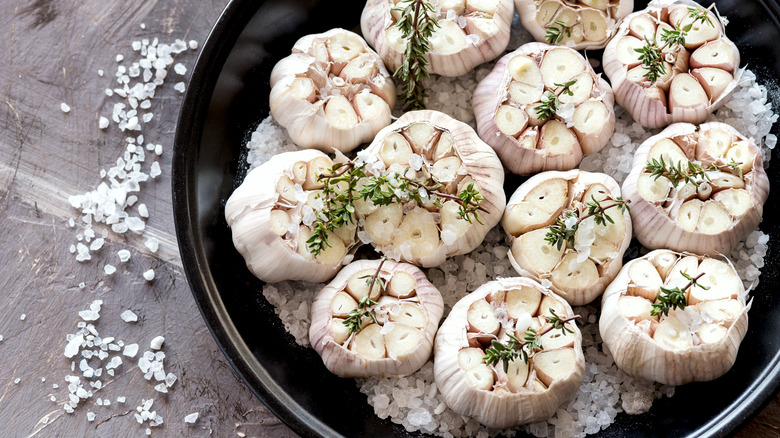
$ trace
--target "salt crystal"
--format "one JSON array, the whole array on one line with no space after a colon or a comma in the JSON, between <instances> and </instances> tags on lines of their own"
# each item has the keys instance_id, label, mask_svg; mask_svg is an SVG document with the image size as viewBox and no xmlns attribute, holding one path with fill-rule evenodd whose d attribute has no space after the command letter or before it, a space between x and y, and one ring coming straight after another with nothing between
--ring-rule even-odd
<instances>
[{"instance_id":1,"label":"salt crystal","mask_svg":"<svg viewBox=\"0 0 780 438\"><path fill-rule=\"evenodd\" d=\"M154 253L158 252L159 244L159 240L156 238L152 237L148 239L147 239L145 243L145 245L148 249Z\"/></svg>"},{"instance_id":2,"label":"salt crystal","mask_svg":"<svg viewBox=\"0 0 780 438\"><path fill-rule=\"evenodd\" d=\"M158 337L153 338L150 344L150 347L154 350L160 350L165 340L166 339L162 336L156 336Z\"/></svg>"},{"instance_id":3,"label":"salt crystal","mask_svg":"<svg viewBox=\"0 0 780 438\"><path fill-rule=\"evenodd\" d=\"M106 275L112 275L114 272L115 274L116 269L113 265L107 264L104 267L104 271Z\"/></svg>"},{"instance_id":4,"label":"salt crystal","mask_svg":"<svg viewBox=\"0 0 780 438\"><path fill-rule=\"evenodd\" d=\"M153 269L149 269L143 273L143 277L146 281L150 281L154 280L155 276L155 272Z\"/></svg>"},{"instance_id":5,"label":"salt crystal","mask_svg":"<svg viewBox=\"0 0 780 438\"><path fill-rule=\"evenodd\" d=\"M198 44L197 41L193 40L190 40L188 44L188 45L190 49L194 50L198 48Z\"/></svg>"},{"instance_id":6,"label":"salt crystal","mask_svg":"<svg viewBox=\"0 0 780 438\"><path fill-rule=\"evenodd\" d=\"M176 74L182 75L186 74L187 69L186 68L182 63L178 63L174 66L174 70Z\"/></svg>"},{"instance_id":7,"label":"salt crystal","mask_svg":"<svg viewBox=\"0 0 780 438\"><path fill-rule=\"evenodd\" d=\"M148 218L149 216L148 207L143 203L138 206L138 215L144 218Z\"/></svg>"},{"instance_id":8,"label":"salt crystal","mask_svg":"<svg viewBox=\"0 0 780 438\"><path fill-rule=\"evenodd\" d=\"M65 113L69 113L71 109L71 107L67 104L63 102L60 106L62 112Z\"/></svg>"},{"instance_id":9,"label":"salt crystal","mask_svg":"<svg viewBox=\"0 0 780 438\"><path fill-rule=\"evenodd\" d=\"M125 322L129 322L127 323L139 321L137 316L133 311L129 310L126 310L121 313L120 318Z\"/></svg>"},{"instance_id":10,"label":"salt crystal","mask_svg":"<svg viewBox=\"0 0 780 438\"><path fill-rule=\"evenodd\" d=\"M184 82L179 82L174 85L174 89L179 92L182 93L185 91L185 86Z\"/></svg>"},{"instance_id":11,"label":"salt crystal","mask_svg":"<svg viewBox=\"0 0 780 438\"><path fill-rule=\"evenodd\" d=\"M20 320L24 321L26 318L26 314L21 314L20 319Z\"/></svg>"},{"instance_id":12,"label":"salt crystal","mask_svg":"<svg viewBox=\"0 0 780 438\"><path fill-rule=\"evenodd\" d=\"M126 399L124 396L119 396L116 398L116 402L119 403L125 403Z\"/></svg>"},{"instance_id":13,"label":"salt crystal","mask_svg":"<svg viewBox=\"0 0 780 438\"><path fill-rule=\"evenodd\" d=\"M116 63L117 62L121 62L124 58L123 55L119 54L117 54L115 58Z\"/></svg>"},{"instance_id":14,"label":"salt crystal","mask_svg":"<svg viewBox=\"0 0 780 438\"><path fill-rule=\"evenodd\" d=\"M162 155L163 151L163 149L162 145L158 144L154 147L154 150L155 154L159 156Z\"/></svg>"},{"instance_id":15,"label":"salt crystal","mask_svg":"<svg viewBox=\"0 0 780 438\"><path fill-rule=\"evenodd\" d=\"M129 344L124 346L124 349L122 354L129 357L135 357L138 351L138 344Z\"/></svg>"},{"instance_id":16,"label":"salt crystal","mask_svg":"<svg viewBox=\"0 0 780 438\"><path fill-rule=\"evenodd\" d=\"M128 261L131 257L131 252L123 249L118 251L117 254L119 258L120 262L124 263Z\"/></svg>"},{"instance_id":17,"label":"salt crystal","mask_svg":"<svg viewBox=\"0 0 780 438\"><path fill-rule=\"evenodd\" d=\"M142 29L146 29L146 27L145 23L140 23L140 28Z\"/></svg>"},{"instance_id":18,"label":"salt crystal","mask_svg":"<svg viewBox=\"0 0 780 438\"><path fill-rule=\"evenodd\" d=\"M153 162L150 168L149 175L150 177L155 178L161 174L161 170L160 167L159 162L155 161L156 162Z\"/></svg>"},{"instance_id":19,"label":"salt crystal","mask_svg":"<svg viewBox=\"0 0 780 438\"><path fill-rule=\"evenodd\" d=\"M21 379L20 378L16 378L14 381L14 384L18 384L19 383Z\"/></svg>"},{"instance_id":20,"label":"salt crystal","mask_svg":"<svg viewBox=\"0 0 780 438\"><path fill-rule=\"evenodd\" d=\"M169 387L173 386L173 385L177 380L177 376L172 373L168 373L165 378L164 380L166 385Z\"/></svg>"},{"instance_id":21,"label":"salt crystal","mask_svg":"<svg viewBox=\"0 0 780 438\"><path fill-rule=\"evenodd\" d=\"M100 69L97 71L98 75L102 77L104 75L104 71L101 69Z\"/></svg>"},{"instance_id":22,"label":"salt crystal","mask_svg":"<svg viewBox=\"0 0 780 438\"><path fill-rule=\"evenodd\" d=\"M199 416L199 412L195 412L187 415L184 418L184 422L190 424L194 424L197 420Z\"/></svg>"},{"instance_id":23,"label":"salt crystal","mask_svg":"<svg viewBox=\"0 0 780 438\"><path fill-rule=\"evenodd\" d=\"M157 385L153 388L157 391L163 393L168 393L168 389L167 389L166 385L161 383Z\"/></svg>"},{"instance_id":24,"label":"salt crystal","mask_svg":"<svg viewBox=\"0 0 780 438\"><path fill-rule=\"evenodd\" d=\"M109 120L105 117L101 116L100 118L99 116L99 121L98 125L99 129L104 129L108 128L109 124Z\"/></svg>"}]
</instances>

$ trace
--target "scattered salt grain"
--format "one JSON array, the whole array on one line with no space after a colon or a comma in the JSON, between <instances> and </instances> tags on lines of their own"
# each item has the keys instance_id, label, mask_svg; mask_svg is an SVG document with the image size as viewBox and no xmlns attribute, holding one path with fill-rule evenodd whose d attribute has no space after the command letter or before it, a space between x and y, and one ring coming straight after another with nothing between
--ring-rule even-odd
<instances>
[{"instance_id":1,"label":"scattered salt grain","mask_svg":"<svg viewBox=\"0 0 780 438\"><path fill-rule=\"evenodd\" d=\"M96 416L93 412L88 412L87 415L87 420L90 422L94 421Z\"/></svg>"},{"instance_id":2,"label":"scattered salt grain","mask_svg":"<svg viewBox=\"0 0 780 438\"><path fill-rule=\"evenodd\" d=\"M20 378L16 378L14 381L14 384L18 384L19 383L21 379Z\"/></svg>"},{"instance_id":3,"label":"scattered salt grain","mask_svg":"<svg viewBox=\"0 0 780 438\"><path fill-rule=\"evenodd\" d=\"M109 120L105 117L101 116L99 119L98 125L99 129L104 129L108 128L109 124Z\"/></svg>"},{"instance_id":4,"label":"scattered salt grain","mask_svg":"<svg viewBox=\"0 0 780 438\"><path fill-rule=\"evenodd\" d=\"M147 239L144 244L151 252L155 253L158 251L159 247L159 240L156 238L152 237L148 239Z\"/></svg>"},{"instance_id":5,"label":"scattered salt grain","mask_svg":"<svg viewBox=\"0 0 780 438\"><path fill-rule=\"evenodd\" d=\"M184 82L179 82L175 84L174 88L175 90L181 92L179 93L184 93L185 89L185 85Z\"/></svg>"},{"instance_id":6,"label":"scattered salt grain","mask_svg":"<svg viewBox=\"0 0 780 438\"><path fill-rule=\"evenodd\" d=\"M143 273L143 277L145 280L150 282L154 280L155 276L155 272L153 269L149 269Z\"/></svg>"},{"instance_id":7,"label":"scattered salt grain","mask_svg":"<svg viewBox=\"0 0 780 438\"><path fill-rule=\"evenodd\" d=\"M104 75L104 71L101 69L100 69L97 71L98 75L102 77Z\"/></svg>"},{"instance_id":8,"label":"scattered salt grain","mask_svg":"<svg viewBox=\"0 0 780 438\"><path fill-rule=\"evenodd\" d=\"M167 389L166 385L161 383L157 385L153 388L157 391L161 393L168 393L168 389Z\"/></svg>"},{"instance_id":9,"label":"scattered salt grain","mask_svg":"<svg viewBox=\"0 0 780 438\"><path fill-rule=\"evenodd\" d=\"M188 44L190 49L194 50L198 48L198 44L197 41L193 40L190 40Z\"/></svg>"},{"instance_id":10,"label":"scattered salt grain","mask_svg":"<svg viewBox=\"0 0 780 438\"><path fill-rule=\"evenodd\" d=\"M115 274L116 269L113 265L107 264L104 267L104 271L106 275L112 275L114 272Z\"/></svg>"},{"instance_id":11,"label":"scattered salt grain","mask_svg":"<svg viewBox=\"0 0 780 438\"><path fill-rule=\"evenodd\" d=\"M174 65L174 70L176 74L182 75L186 74L187 69L186 68L182 63L178 63Z\"/></svg>"},{"instance_id":12,"label":"scattered salt grain","mask_svg":"<svg viewBox=\"0 0 780 438\"><path fill-rule=\"evenodd\" d=\"M24 321L26 318L26 314L21 314L20 319L20 320Z\"/></svg>"},{"instance_id":13,"label":"scattered salt grain","mask_svg":"<svg viewBox=\"0 0 780 438\"><path fill-rule=\"evenodd\" d=\"M146 29L146 27L145 23L140 23L140 28L142 29Z\"/></svg>"},{"instance_id":14,"label":"scattered salt grain","mask_svg":"<svg viewBox=\"0 0 780 438\"><path fill-rule=\"evenodd\" d=\"M137 316L133 311L129 310L126 310L121 313L120 317L123 321L128 323L132 322L136 322L138 321L138 317Z\"/></svg>"},{"instance_id":15,"label":"scattered salt grain","mask_svg":"<svg viewBox=\"0 0 780 438\"><path fill-rule=\"evenodd\" d=\"M138 351L138 344L133 343L135 344L129 344L124 346L124 349L122 353L124 356L131 357L131 358L136 356Z\"/></svg>"},{"instance_id":16,"label":"scattered salt grain","mask_svg":"<svg viewBox=\"0 0 780 438\"><path fill-rule=\"evenodd\" d=\"M124 263L130 260L131 256L131 252L128 250L123 250L118 250L117 254L119 258L120 262Z\"/></svg>"},{"instance_id":17,"label":"scattered salt grain","mask_svg":"<svg viewBox=\"0 0 780 438\"><path fill-rule=\"evenodd\" d=\"M138 205L138 215L144 218L148 218L149 216L149 212L147 206L143 203Z\"/></svg>"},{"instance_id":18,"label":"scattered salt grain","mask_svg":"<svg viewBox=\"0 0 780 438\"><path fill-rule=\"evenodd\" d=\"M190 424L194 424L197 420L199 416L199 412L195 412L187 415L184 418L184 422Z\"/></svg>"},{"instance_id":19,"label":"scattered salt grain","mask_svg":"<svg viewBox=\"0 0 780 438\"><path fill-rule=\"evenodd\" d=\"M116 399L116 403L124 403L126 402L126 398L123 396L118 396Z\"/></svg>"},{"instance_id":20,"label":"scattered salt grain","mask_svg":"<svg viewBox=\"0 0 780 438\"><path fill-rule=\"evenodd\" d=\"M149 176L152 178L155 178L161 174L161 170L160 167L159 162L155 161L156 162L153 162L150 168Z\"/></svg>"},{"instance_id":21,"label":"scattered salt grain","mask_svg":"<svg viewBox=\"0 0 780 438\"><path fill-rule=\"evenodd\" d=\"M160 350L165 340L166 339L162 336L158 336L154 338L153 338L151 342L150 343L150 348L154 350Z\"/></svg>"},{"instance_id":22,"label":"scattered salt grain","mask_svg":"<svg viewBox=\"0 0 780 438\"><path fill-rule=\"evenodd\" d=\"M69 113L71 109L71 107L67 104L63 102L60 106L62 112L65 113Z\"/></svg>"},{"instance_id":23,"label":"scattered salt grain","mask_svg":"<svg viewBox=\"0 0 780 438\"><path fill-rule=\"evenodd\" d=\"M116 63L117 62L119 62L123 61L124 57L123 55L119 54L117 54L115 58Z\"/></svg>"}]
</instances>

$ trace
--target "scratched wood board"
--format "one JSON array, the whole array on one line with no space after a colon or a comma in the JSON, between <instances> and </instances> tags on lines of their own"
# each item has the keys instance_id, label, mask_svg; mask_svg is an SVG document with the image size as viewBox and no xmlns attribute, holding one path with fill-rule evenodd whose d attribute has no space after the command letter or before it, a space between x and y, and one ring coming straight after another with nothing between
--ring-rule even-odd
<instances>
[{"instance_id":1,"label":"scratched wood board","mask_svg":"<svg viewBox=\"0 0 780 438\"><path fill-rule=\"evenodd\" d=\"M176 78L170 78L153 101L154 118L143 131L147 142L161 143L165 149L160 161L163 175L145 184L138 200L148 205L151 213L144 236L111 234L106 245L90 262L78 263L68 247L76 242L76 230L68 227L68 218L78 219L78 212L69 206L66 197L94 189L100 181L99 169L110 167L122 153L124 134L113 125L103 132L96 127L99 115L109 117L116 98L107 97L102 90L115 85L116 55L132 56L131 41L147 38L169 43L177 37L202 43L225 3L217 0L146 0L142 2L53 0L0 0L0 241L0 336L0 436L82 436L89 437L142 436L146 427L137 423L132 415L142 399L155 398L154 408L166 421L152 436L296 436L256 400L229 366L201 319L182 272L172 221L170 178L171 149L181 95L172 89ZM101 335L139 344L143 353L154 336L165 335L165 368L179 377L168 394L157 393L132 359L126 358L115 377L103 377L105 386L71 415L60 408L67 397L65 375L71 374L71 361L63 355L66 334L77 332L78 312L97 298L104 302L97 328ZM775 398L763 412L739 432L738 436L780 436L780 398ZM142 243L151 236L161 241L159 253L153 255ZM128 308L139 315L138 323L124 323L118 315ZM189 51L176 58L192 69L197 51ZM134 256L126 263L120 263L116 251L129 248ZM184 415L198 411L201 415L195 426L183 423ZM140 273L153 267L157 275L153 282L145 282ZM102 270L107 262L119 268L109 277ZM110 407L95 405L96 397L112 400ZM62 101L72 108L68 115L59 110ZM95 421L87 421L86 412L95 412ZM126 404L115 403L118 396L126 397Z\"/></svg>"}]
</instances>

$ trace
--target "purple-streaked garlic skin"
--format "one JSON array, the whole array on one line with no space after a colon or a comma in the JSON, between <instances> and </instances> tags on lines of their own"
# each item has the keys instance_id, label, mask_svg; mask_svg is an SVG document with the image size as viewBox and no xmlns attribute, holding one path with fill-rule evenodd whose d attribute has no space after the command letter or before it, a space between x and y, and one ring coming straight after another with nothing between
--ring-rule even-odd
<instances>
[{"instance_id":1,"label":"purple-streaked garlic skin","mask_svg":"<svg viewBox=\"0 0 780 438\"><path fill-rule=\"evenodd\" d=\"M559 44L576 50L603 49L615 33L621 20L633 11L634 5L633 0L622 0L610 5L615 2L604 2L607 7L602 9L567 0L515 0L515 6L520 18L523 27L530 32L537 42L546 42L547 26L553 25L555 20L560 20L568 25L572 24L570 20L577 20L573 28L571 36L565 36ZM583 16L595 15L600 21L603 16L605 27L605 34L603 38L593 37L584 34L582 26L595 20L585 20Z\"/></svg>"},{"instance_id":2,"label":"purple-streaked garlic skin","mask_svg":"<svg viewBox=\"0 0 780 438\"><path fill-rule=\"evenodd\" d=\"M493 60L506 50L509 40L511 22L514 14L514 5L512 0L489 0L483 3L494 11L480 11L469 2L457 2L463 7L463 11L456 11L455 17L449 16L436 2L432 2L436 11L434 15L441 27L455 33L455 38L449 39L460 42L449 50L443 49L437 51L436 34L431 39L431 50L425 55L430 64L427 69L429 73L452 77L463 75L479 65ZM361 31L370 45L375 48L390 70L394 71L402 64L404 57L405 40L399 40L400 33L396 26L397 19L392 9L407 6L399 1L379 0L368 0L361 16Z\"/></svg>"},{"instance_id":3,"label":"purple-streaked garlic skin","mask_svg":"<svg viewBox=\"0 0 780 438\"><path fill-rule=\"evenodd\" d=\"M575 169L566 172L550 171L538 174L530 178L519 187L508 201L502 222L503 228L510 238L511 246L508 256L511 264L519 274L540 281L551 281L549 288L573 306L585 305L599 296L621 270L623 255L629 246L632 236L632 218L635 213L631 203L631 212L620 212L617 206L607 209L606 214L616 222L606 227L594 224L595 240L588 245L581 241L578 230L575 245L584 245L589 254L581 267L577 266L576 259L566 258L581 253L566 242L560 251L542 240L548 228L567 211L579 211L580 218L587 214L587 203L593 201L588 194L590 189L602 188L608 190L610 198L615 199L621 196L620 187L614 179L605 174L588 172ZM546 197L538 201L539 207L531 200L541 188L557 181L565 181L567 187L564 199L559 207L555 199L555 192L541 193ZM579 272L582 277L574 286L564 282L567 269ZM522 214L539 214L539 220L529 221L523 228L518 228L518 216ZM604 208L615 202L598 199ZM554 202L556 208L541 210ZM523 208L530 204L533 209ZM569 268L563 265L568 262Z\"/></svg>"},{"instance_id":4,"label":"purple-streaked garlic skin","mask_svg":"<svg viewBox=\"0 0 780 438\"><path fill-rule=\"evenodd\" d=\"M471 127L441 112L425 110L406 113L395 122L378 133L373 142L366 148L365 153L381 158L383 146L388 138L399 133L410 139L408 129L418 124L430 126L436 134L432 137L431 143L424 147L420 147L411 141L411 152L423 157L425 172L433 173L435 164L448 157L458 157L461 163L454 180L438 190L454 195L462 191L469 180L473 180L476 188L485 199L479 203L488 212L478 211L479 222L472 219L472 223L468 224L461 220L455 221L464 228L458 230L453 241L447 242L441 237L444 231L443 218L436 224L435 247L425 251L410 246L407 250L398 246L395 238L390 242L371 241L375 248L392 258L399 257L403 261L423 267L433 267L441 265L448 257L468 253L480 245L488 231L499 222L504 211L506 200L503 188L504 174L500 161L493 150L479 138ZM437 141L441 141L446 132L452 138L452 150L436 160ZM403 221L412 213L428 217L414 202L405 204ZM425 210L442 218L444 209L429 205ZM393 232L396 238L404 229L403 223ZM405 160L400 166L407 169L410 165ZM366 231L370 219L373 212L366 217ZM445 204L456 202L441 198ZM367 175L373 174L369 168ZM392 173L386 170L382 174Z\"/></svg>"},{"instance_id":5,"label":"purple-streaked garlic skin","mask_svg":"<svg viewBox=\"0 0 780 438\"><path fill-rule=\"evenodd\" d=\"M731 126L713 121L697 126L686 123L672 124L660 133L646 140L635 153L632 169L622 186L624 197L631 201L632 216L635 233L640 243L650 249L667 248L676 251L685 251L708 255L727 254L742 240L759 225L763 214L763 206L769 194L769 181L762 163L762 152L752 139L746 138ZM741 215L734 215L720 202L718 193L729 188L718 189L710 182L704 182L713 189L708 196L698 197L705 203L714 202L723 207L729 215L731 222L727 228L715 233L703 231L698 221L695 229L687 230L680 225L678 214L687 201L680 201L677 196L685 182L680 182L677 189L668 184L668 193L659 200L646 199L640 192L644 193L642 186L650 174L646 169L649 154L654 145L666 139L673 139L690 161L700 161L703 168L707 169L715 160L704 151L705 132L716 131L730 134L733 140L732 147L737 144L745 145L753 155L749 160L750 170L743 173L743 187L736 189L745 191L749 194L750 204ZM727 167L728 160L721 156L717 163L722 172L707 172L711 179L720 176L738 180L738 172Z\"/></svg>"},{"instance_id":6,"label":"purple-streaked garlic skin","mask_svg":"<svg viewBox=\"0 0 780 438\"><path fill-rule=\"evenodd\" d=\"M421 342L412 350L400 357L389 357L386 352L382 358L366 358L357 353L352 346L359 332L349 336L346 341L337 342L338 334L333 331L332 324L343 324L341 319L334 317L331 308L334 297L340 292L344 292L350 279L361 271L377 271L380 260L359 260L344 267L334 279L318 293L312 305L309 338L312 346L322 358L324 364L332 373L342 377L382 377L410 374L422 367L429 358L433 347L434 337L443 312L443 301L440 293L428 280L420 269L412 265L386 260L379 275L389 283L394 274L401 272L411 275L414 279L414 294L410 297L399 299L403 303L413 303L424 313L426 320L424 326L417 328L421 336ZM382 299L389 296L385 287L376 301L383 303ZM363 330L374 323L369 319L364 323ZM380 322L382 317L377 315Z\"/></svg>"},{"instance_id":7,"label":"purple-streaked garlic skin","mask_svg":"<svg viewBox=\"0 0 780 438\"><path fill-rule=\"evenodd\" d=\"M641 263L653 263L666 287L684 287L689 281L678 278L673 285L669 284L669 277L680 269L678 264L663 276L663 268L654 261L660 258L671 258L677 263L685 258L692 258L701 261L708 260L710 268L714 259L660 249L627 263L604 293L599 328L602 339L614 358L619 369L631 376L671 385L680 385L692 382L714 380L726 373L734 365L740 344L747 331L750 304L746 302L747 294L740 279L727 259L721 260L717 265L725 266L734 288L728 299L706 300L707 291L699 289L699 300L695 303L689 302L685 310L671 310L668 317L661 316L639 315L647 312L629 312L621 308L622 300L637 300L645 305L645 310L651 307L651 301L633 294L628 290L637 284L630 274ZM692 322L695 314L704 317L705 313L712 322L700 322L697 331L691 330L697 326L681 322L689 317ZM707 312L708 306L720 307L722 302L728 302L734 308L727 313ZM716 328L720 333L715 339L707 341L702 333L706 327ZM666 332L664 326L673 328ZM696 273L686 272L695 277Z\"/></svg>"},{"instance_id":8,"label":"purple-streaked garlic skin","mask_svg":"<svg viewBox=\"0 0 780 438\"><path fill-rule=\"evenodd\" d=\"M528 375L516 385L510 382L502 363L495 365L477 364L478 368L493 377L483 389L470 383L467 374L476 368L463 369L459 357L462 350L479 348L483 352L497 336L488 333L481 333L469 322L468 313L473 304L487 300L491 309L503 306L505 312L507 291L529 288L542 295L537 309L519 317L540 329L545 328L534 315L551 314L546 310L542 310L543 303L551 304L562 319L573 316L572 308L561 298L531 279L515 277L488 282L460 300L453 308L436 335L434 366L435 379L447 405L454 411L462 415L470 416L486 426L502 429L546 420L552 416L560 405L573 397L582 382L585 364L582 348L582 336L575 322L566 323L573 331L569 345L553 348L548 347L538 354L566 352L574 363L567 363L567 374L543 384L537 371L534 356L529 359ZM504 342L508 341L507 328L502 325L497 335ZM517 324L518 318L509 316L506 323ZM517 338L523 339L522 333L516 333ZM542 317L541 321L548 321Z\"/></svg>"},{"instance_id":9,"label":"purple-streaked garlic skin","mask_svg":"<svg viewBox=\"0 0 780 438\"><path fill-rule=\"evenodd\" d=\"M650 83L644 77L636 83L628 78L630 69L642 67L636 56L640 56L629 42L633 40L636 46L641 48L643 35L630 28L632 20L649 18L658 29L664 22L668 27L670 17L679 17L682 10L692 7L704 9L700 5L689 0L678 0L668 5L655 5L629 15L624 19L615 35L604 50L603 68L612 85L617 103L628 110L633 119L646 128L661 128L677 122L701 123L714 111L721 107L737 86L741 73L738 69L740 58L738 50L732 41L726 37L724 24L714 12L708 13L717 34L703 42L688 43L671 64L666 66L668 75L670 65L674 77ZM702 65L694 60L698 56L696 52L715 42L723 45L724 49L720 54L728 59L723 63ZM714 81L716 76L722 77L728 75L712 87L704 77L709 77ZM684 95L682 90L703 99L686 103L691 97ZM617 52L620 48L627 52L622 56ZM679 88L674 84L677 80L681 81ZM676 95L672 90L679 91Z\"/></svg>"},{"instance_id":10,"label":"purple-streaked garlic skin","mask_svg":"<svg viewBox=\"0 0 780 438\"><path fill-rule=\"evenodd\" d=\"M303 162L306 167L312 162L323 161L332 167L332 161L322 152L315 150L303 150L275 155L267 162L251 171L240 186L231 195L225 206L225 216L232 233L234 245L244 258L250 271L261 280L271 283L286 280L304 280L312 282L326 281L333 277L341 267L343 258L354 244L354 239L350 242L343 242L337 235L332 235L333 245L317 257L313 257L300 239L299 230L307 228L302 223L302 210L306 204L302 199L296 199L294 193L288 193L286 200L278 190L280 180L288 177L291 186L295 185L304 194L310 193L301 187L307 183L307 177L293 171L296 166ZM276 214L289 221L287 231L277 230L280 226Z\"/></svg>"},{"instance_id":11,"label":"purple-streaked garlic skin","mask_svg":"<svg viewBox=\"0 0 780 438\"><path fill-rule=\"evenodd\" d=\"M364 143L370 141L379 130L391 122L391 113L397 96L391 74L385 67L381 59L359 35L343 29L333 29L324 33L304 36L293 45L292 54L277 63L271 74L270 112L281 126L285 127L292 140L300 147L320 149L325 152L336 150L347 152Z\"/></svg>"},{"instance_id":12,"label":"purple-streaked garlic skin","mask_svg":"<svg viewBox=\"0 0 780 438\"><path fill-rule=\"evenodd\" d=\"M547 170L569 170L576 167L584 155L600 151L610 139L614 130L615 119L614 108L614 98L609 84L593 71L589 63L575 51L569 48L552 46L542 43L528 43L501 58L489 75L478 84L473 96L473 104L479 136L494 149L508 171L519 175L528 175ZM568 126L577 117L573 114L568 121L557 115L546 122L535 123L536 113L535 108L551 88L546 85L540 97L532 103L519 104L510 96L509 88L514 79L508 65L515 56L530 56L537 66L541 65L545 56L552 50L571 52L582 65L578 74L587 74L593 83L591 92L585 101L573 106L575 111L584 105L604 105L597 107L603 117L603 121L595 129L579 131L578 125ZM543 138L545 128L553 123L565 123L568 131L577 143L569 149L564 151L550 151ZM528 119L518 133L510 135L502 131L495 120L500 108L506 105L520 109ZM542 73L542 80L546 76Z\"/></svg>"}]
</instances>

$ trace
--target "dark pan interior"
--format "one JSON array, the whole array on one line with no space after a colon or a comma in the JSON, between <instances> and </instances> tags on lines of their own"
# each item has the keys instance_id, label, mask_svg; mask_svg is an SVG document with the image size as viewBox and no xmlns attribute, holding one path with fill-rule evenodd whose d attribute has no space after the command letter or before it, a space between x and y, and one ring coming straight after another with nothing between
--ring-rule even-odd
<instances>
[{"instance_id":1,"label":"dark pan interior","mask_svg":"<svg viewBox=\"0 0 780 438\"><path fill-rule=\"evenodd\" d=\"M328 373L315 351L296 345L260 292L262 282L252 276L234 247L224 217L224 203L246 173L244 143L257 124L268 114L269 75L275 62L288 54L293 43L301 36L340 26L357 32L362 1L234 0L229 3L210 35L197 62L181 112L175 140L173 202L177 233L185 270L195 298L210 329L234 368L267 406L302 436L363 436L368 437L417 436L388 421L377 418L352 379L340 379ZM777 283L780 237L780 204L777 190L770 192L761 229L771 235L770 248L750 313L750 327L734 367L716 382L692 384L677 388L674 398L657 400L650 412L637 416L619 415L616 423L596 436L605 437L642 436L724 436L752 417L775 396L780 382L780 319L772 316L780 307L771 287ZM760 1L730 0L717 2L720 12L729 18L728 34L741 49L742 60L772 89L777 90L775 79L780 73L780 39L778 6ZM520 182L519 178L507 178L506 191L511 194ZM769 169L770 183L777 188L779 174ZM780 93L769 93L777 111ZM637 2L635 9L644 8L644 2ZM601 59L600 51L588 55Z\"/></svg>"}]
</instances>

